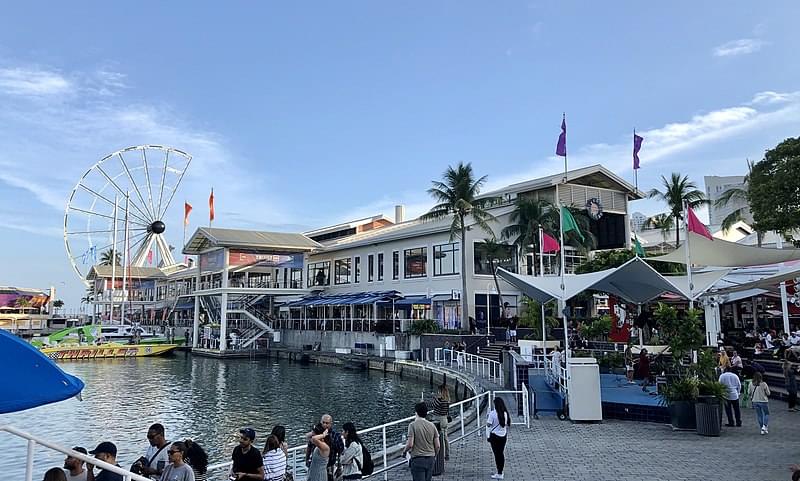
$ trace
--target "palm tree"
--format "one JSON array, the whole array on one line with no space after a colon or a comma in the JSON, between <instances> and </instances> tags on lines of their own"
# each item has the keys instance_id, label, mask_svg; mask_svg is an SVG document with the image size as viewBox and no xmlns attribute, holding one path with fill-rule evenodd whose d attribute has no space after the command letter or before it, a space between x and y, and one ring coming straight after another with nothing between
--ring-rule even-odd
<instances>
[{"instance_id":1,"label":"palm tree","mask_svg":"<svg viewBox=\"0 0 800 481\"><path fill-rule=\"evenodd\" d=\"M741 202L749 206L748 194L749 188L749 174L744 178L743 187L733 187L726 189L723 193L714 203L714 207L724 207L733 202ZM721 227L726 234L737 222L744 220L747 207L742 207L733 211L724 218ZM754 225L757 237L757 243L760 248L763 240L763 233ZM748 171L752 172L754 162L747 159Z\"/></svg>"},{"instance_id":2,"label":"palm tree","mask_svg":"<svg viewBox=\"0 0 800 481\"><path fill-rule=\"evenodd\" d=\"M58 299L54 301L53 302L53 306L54 310L56 310L61 309L64 305L64 301L59 299Z\"/></svg>"},{"instance_id":3,"label":"palm tree","mask_svg":"<svg viewBox=\"0 0 800 481\"><path fill-rule=\"evenodd\" d=\"M459 163L454 169L451 165L443 174L443 181L432 181L432 187L427 191L438 203L425 214L419 218L424 221L438 220L451 217L450 238L451 243L457 236L461 242L461 278L462 282L461 305L462 310L461 321L464 327L464 320L468 315L468 304L466 266L466 233L467 227L466 218L471 215L473 223L486 232L494 235L488 222L496 220L486 209L500 201L500 197L484 197L478 198L482 185L487 181L487 175L476 180L470 163Z\"/></svg>"},{"instance_id":4,"label":"palm tree","mask_svg":"<svg viewBox=\"0 0 800 481\"><path fill-rule=\"evenodd\" d=\"M521 256L528 252L539 252L539 239L538 232L540 225L545 232L552 233L557 222L557 216L554 206L548 201L527 196L521 196L516 199L514 211L510 213L508 226L502 229L501 234L502 239L513 239L513 243Z\"/></svg>"},{"instance_id":5,"label":"palm tree","mask_svg":"<svg viewBox=\"0 0 800 481\"><path fill-rule=\"evenodd\" d=\"M15 301L15 307L23 311L27 308L30 308L32 304L30 299L23 297L18 297Z\"/></svg>"},{"instance_id":6,"label":"palm tree","mask_svg":"<svg viewBox=\"0 0 800 481\"><path fill-rule=\"evenodd\" d=\"M678 173L672 173L670 179L661 175L663 191L653 188L648 193L648 198L657 198L667 203L670 212L669 215L678 226L683 218L683 206L685 201L691 209L709 203L702 191L698 190L696 184L688 179L688 176L682 176ZM680 239L680 229L676 227L676 242L675 247L678 247Z\"/></svg>"},{"instance_id":7,"label":"palm tree","mask_svg":"<svg viewBox=\"0 0 800 481\"><path fill-rule=\"evenodd\" d=\"M649 218L646 225L650 228L660 230L665 242L669 233L672 229L674 225L674 220L670 215L665 213L661 213Z\"/></svg>"},{"instance_id":8,"label":"palm tree","mask_svg":"<svg viewBox=\"0 0 800 481\"><path fill-rule=\"evenodd\" d=\"M499 266L499 260L506 257L508 253L507 246L509 245L504 242L498 242L496 238L492 237L493 238L485 238L483 248L490 266L498 296L501 310L502 308L502 296L497 274L497 269ZM489 306L487 302L487 320L490 319L489 314ZM497 264L494 263L498 260Z\"/></svg>"},{"instance_id":9,"label":"palm tree","mask_svg":"<svg viewBox=\"0 0 800 481\"><path fill-rule=\"evenodd\" d=\"M110 248L105 251L101 253L100 265L108 266L112 265L112 258L114 259L113 263L119 266L122 264L122 258L121 253L116 251L115 249Z\"/></svg>"}]
</instances>

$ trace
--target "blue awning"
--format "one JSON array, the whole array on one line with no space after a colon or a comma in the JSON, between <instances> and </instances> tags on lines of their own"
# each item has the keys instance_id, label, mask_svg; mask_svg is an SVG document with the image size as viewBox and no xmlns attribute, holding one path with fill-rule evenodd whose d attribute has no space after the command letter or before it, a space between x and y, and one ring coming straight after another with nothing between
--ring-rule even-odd
<instances>
[{"instance_id":1,"label":"blue awning","mask_svg":"<svg viewBox=\"0 0 800 481\"><path fill-rule=\"evenodd\" d=\"M353 293L311 296L295 301L290 302L284 305L286 307L308 307L334 305L359 305L370 304L382 301L389 301L393 298L399 297L399 292L395 291L377 291L373 292L367 292Z\"/></svg>"},{"instance_id":2,"label":"blue awning","mask_svg":"<svg viewBox=\"0 0 800 481\"><path fill-rule=\"evenodd\" d=\"M431 299L423 295L418 296L408 296L395 302L395 306L407 306L416 304L431 305Z\"/></svg>"},{"instance_id":3,"label":"blue awning","mask_svg":"<svg viewBox=\"0 0 800 481\"><path fill-rule=\"evenodd\" d=\"M174 310L186 310L193 309L194 307L194 299L184 299L176 304Z\"/></svg>"},{"instance_id":4,"label":"blue awning","mask_svg":"<svg viewBox=\"0 0 800 481\"><path fill-rule=\"evenodd\" d=\"M0 377L3 383L3 388L0 392L0 414L14 412L64 400L78 395L84 387L84 383L78 378L64 372L50 359L33 346L16 336L0 328Z\"/></svg>"}]
</instances>

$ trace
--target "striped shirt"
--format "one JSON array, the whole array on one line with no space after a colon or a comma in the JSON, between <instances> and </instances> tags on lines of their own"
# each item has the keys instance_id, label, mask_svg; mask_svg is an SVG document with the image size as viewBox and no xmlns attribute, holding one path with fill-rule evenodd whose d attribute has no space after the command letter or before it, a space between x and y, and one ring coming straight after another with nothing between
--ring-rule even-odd
<instances>
[{"instance_id":1,"label":"striped shirt","mask_svg":"<svg viewBox=\"0 0 800 481\"><path fill-rule=\"evenodd\" d=\"M433 407L433 414L436 416L447 416L449 413L449 401L444 400L439 397L434 398L432 405Z\"/></svg>"},{"instance_id":2,"label":"striped shirt","mask_svg":"<svg viewBox=\"0 0 800 481\"><path fill-rule=\"evenodd\" d=\"M287 464L286 455L281 448L277 448L266 453L263 458L265 474L265 480L269 481L276 480L282 480L286 474Z\"/></svg>"}]
</instances>

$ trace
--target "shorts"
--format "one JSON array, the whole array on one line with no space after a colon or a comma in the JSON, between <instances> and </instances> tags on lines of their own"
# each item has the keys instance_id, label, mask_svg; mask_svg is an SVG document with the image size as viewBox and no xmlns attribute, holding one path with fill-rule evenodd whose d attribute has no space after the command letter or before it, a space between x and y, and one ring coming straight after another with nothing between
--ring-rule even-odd
<instances>
[{"instance_id":1,"label":"shorts","mask_svg":"<svg viewBox=\"0 0 800 481\"><path fill-rule=\"evenodd\" d=\"M634 367L631 365L626 365L626 371L630 372L633 371L634 371Z\"/></svg>"},{"instance_id":2,"label":"shorts","mask_svg":"<svg viewBox=\"0 0 800 481\"><path fill-rule=\"evenodd\" d=\"M509 330L509 335L512 337L516 337L517 333L516 330Z\"/></svg>"}]
</instances>

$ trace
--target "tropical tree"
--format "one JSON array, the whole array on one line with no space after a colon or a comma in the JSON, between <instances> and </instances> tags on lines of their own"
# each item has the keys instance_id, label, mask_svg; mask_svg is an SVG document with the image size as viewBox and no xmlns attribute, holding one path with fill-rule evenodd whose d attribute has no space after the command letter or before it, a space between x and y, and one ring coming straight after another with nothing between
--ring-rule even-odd
<instances>
[{"instance_id":1,"label":"tropical tree","mask_svg":"<svg viewBox=\"0 0 800 481\"><path fill-rule=\"evenodd\" d=\"M456 238L460 238L462 259L461 266L462 293L461 291L462 327L469 312L468 305L466 267L466 242L467 218L471 216L471 221L480 228L494 237L494 233L489 225L489 221L495 221L495 217L486 209L500 201L499 197L479 197L480 190L487 180L487 175L476 179L471 164L460 163L455 167L451 166L444 172L442 181L433 181L428 193L434 198L437 204L426 213L421 216L421 220L426 221L440 220L451 217L450 238L451 242Z\"/></svg>"},{"instance_id":2,"label":"tropical tree","mask_svg":"<svg viewBox=\"0 0 800 481\"><path fill-rule=\"evenodd\" d=\"M651 189L648 193L648 198L656 198L663 201L668 205L669 211L669 216L678 226L683 218L683 207L684 203L688 203L689 207L694 208L709 203L703 192L697 189L697 185L693 182L689 180L688 176L682 176L678 173L672 173L669 179L661 175L663 191L655 188ZM676 227L676 249L680 241L680 229Z\"/></svg>"},{"instance_id":3,"label":"tropical tree","mask_svg":"<svg viewBox=\"0 0 800 481\"><path fill-rule=\"evenodd\" d=\"M667 237L674 226L674 218L669 214L665 213L661 213L651 217L647 219L647 224L648 228L660 230L662 234L662 238L666 241Z\"/></svg>"},{"instance_id":4,"label":"tropical tree","mask_svg":"<svg viewBox=\"0 0 800 481\"><path fill-rule=\"evenodd\" d=\"M32 304L30 299L28 298L22 297L18 297L15 301L15 307L19 309L23 309L31 307Z\"/></svg>"},{"instance_id":5,"label":"tropical tree","mask_svg":"<svg viewBox=\"0 0 800 481\"><path fill-rule=\"evenodd\" d=\"M53 302L53 308L56 310L60 309L64 306L64 302L65 301L58 299L54 301Z\"/></svg>"},{"instance_id":6,"label":"tropical tree","mask_svg":"<svg viewBox=\"0 0 800 481\"><path fill-rule=\"evenodd\" d=\"M498 242L496 238L493 237L484 239L483 249L489 263L500 302L500 307L502 310L502 295L497 275L497 269L499 266L499 261L507 256L508 252L508 245L504 242ZM489 318L489 306L487 302L487 321Z\"/></svg>"},{"instance_id":7,"label":"tropical tree","mask_svg":"<svg viewBox=\"0 0 800 481\"><path fill-rule=\"evenodd\" d=\"M742 203L746 206L734 210L723 219L721 227L726 234L737 222L744 220L746 211L749 207L749 183L750 173L753 169L754 163L748 159L747 162L749 174L744 179L742 187L731 187L725 190L721 196L714 202L714 207L724 207L731 203ZM753 225L757 236L757 243L760 248L763 238L763 233L758 229L757 225Z\"/></svg>"},{"instance_id":8,"label":"tropical tree","mask_svg":"<svg viewBox=\"0 0 800 481\"><path fill-rule=\"evenodd\" d=\"M748 184L747 195L751 212L753 216L756 229L761 232L775 231L784 235L787 239L791 239L791 233L800 227L800 202L797 197L800 190L800 137L787 139L765 153L764 159L753 165L748 177Z\"/></svg>"},{"instance_id":9,"label":"tropical tree","mask_svg":"<svg viewBox=\"0 0 800 481\"><path fill-rule=\"evenodd\" d=\"M546 232L552 234L557 224L557 213L553 205L548 201L527 196L521 196L516 199L515 208L509 215L509 225L502 229L501 234L502 239L513 239L512 242L521 256L528 252L539 252L539 240L538 231L540 226Z\"/></svg>"},{"instance_id":10,"label":"tropical tree","mask_svg":"<svg viewBox=\"0 0 800 481\"><path fill-rule=\"evenodd\" d=\"M105 251L101 253L100 261L100 265L108 266L112 265L112 260L113 258L113 263L119 266L122 264L122 255L114 249L109 248Z\"/></svg>"}]
</instances>

